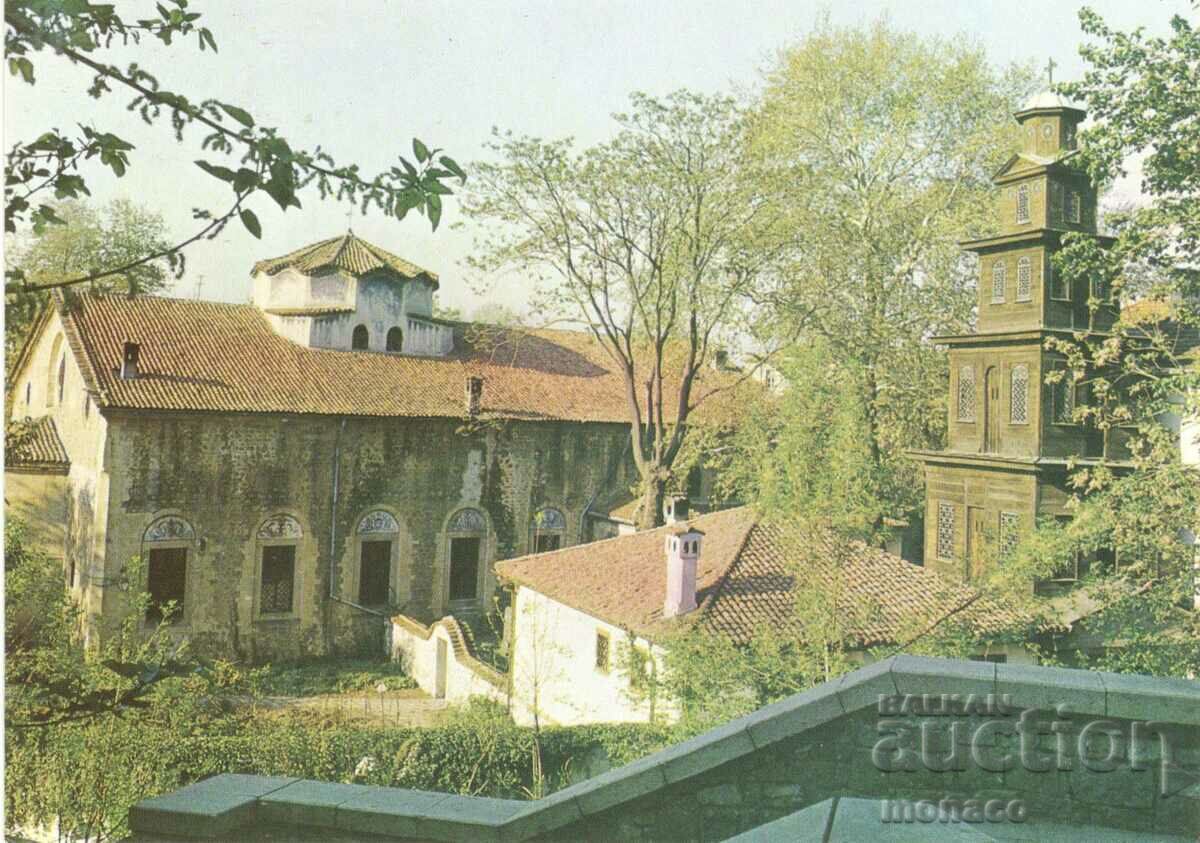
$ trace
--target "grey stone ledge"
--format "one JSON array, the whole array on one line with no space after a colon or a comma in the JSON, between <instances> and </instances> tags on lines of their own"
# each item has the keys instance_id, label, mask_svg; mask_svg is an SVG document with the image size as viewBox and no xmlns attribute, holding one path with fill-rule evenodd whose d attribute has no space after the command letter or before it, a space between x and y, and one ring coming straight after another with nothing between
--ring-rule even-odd
<instances>
[{"instance_id":1,"label":"grey stone ledge","mask_svg":"<svg viewBox=\"0 0 1200 843\"><path fill-rule=\"evenodd\" d=\"M1087 671L1039 666L998 664L996 668L997 695L1007 695L1015 708L1035 708L1083 714L1106 714L1105 684L1099 674Z\"/></svg>"},{"instance_id":2,"label":"grey stone ledge","mask_svg":"<svg viewBox=\"0 0 1200 843\"><path fill-rule=\"evenodd\" d=\"M1191 725L1200 725L1200 681L1185 679L1153 677L1133 674L1121 674L1097 672L1106 689L1106 715L1135 720L1156 720Z\"/></svg>"},{"instance_id":3,"label":"grey stone ledge","mask_svg":"<svg viewBox=\"0 0 1200 843\"><path fill-rule=\"evenodd\" d=\"M259 798L300 780L292 778L231 774L221 774L192 784L172 793L140 801L130 811L130 826L139 832L200 838L224 837L240 826L254 820Z\"/></svg>"},{"instance_id":4,"label":"grey stone ledge","mask_svg":"<svg viewBox=\"0 0 1200 843\"><path fill-rule=\"evenodd\" d=\"M996 690L996 664L988 662L964 661L905 655L899 655L892 658L892 674L900 695L925 695L956 694L960 696L994 694Z\"/></svg>"}]
</instances>

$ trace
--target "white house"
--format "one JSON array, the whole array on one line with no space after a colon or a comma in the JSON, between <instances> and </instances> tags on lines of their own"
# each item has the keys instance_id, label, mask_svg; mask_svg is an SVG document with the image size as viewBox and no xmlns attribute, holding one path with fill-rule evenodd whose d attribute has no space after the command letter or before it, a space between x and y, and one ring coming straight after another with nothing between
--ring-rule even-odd
<instances>
[{"instance_id":1,"label":"white house","mask_svg":"<svg viewBox=\"0 0 1200 843\"><path fill-rule=\"evenodd\" d=\"M661 528L498 563L497 577L513 589L509 634L512 642L509 679L512 715L520 723L567 724L647 720L652 714L644 695L630 694L630 646L661 662L672 634L691 627L723 635L744 645L763 627L786 628L795 621L795 582L807 564L794 558L799 546L815 548L822 559L835 553L830 541L808 536L801 546L777 527L761 524L750 508L740 507L670 524ZM851 602L866 608L853 634L859 649L900 639L915 618L938 617L976 596L973 590L881 550L858 545L841 566ZM1002 631L1019 619L985 597L963 612L987 637L1003 638ZM1018 643L992 645L982 656L994 661L1033 662L1032 656ZM817 564L807 568L816 576ZM669 709L655 712L670 717Z\"/></svg>"}]
</instances>

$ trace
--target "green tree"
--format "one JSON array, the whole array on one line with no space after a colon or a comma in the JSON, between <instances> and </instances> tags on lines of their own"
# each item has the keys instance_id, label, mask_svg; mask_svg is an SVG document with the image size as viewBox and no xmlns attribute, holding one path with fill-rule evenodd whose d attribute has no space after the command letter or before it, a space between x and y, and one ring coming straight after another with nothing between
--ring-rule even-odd
<instances>
[{"instance_id":1,"label":"green tree","mask_svg":"<svg viewBox=\"0 0 1200 843\"><path fill-rule=\"evenodd\" d=\"M474 164L474 189L464 201L465 213L486 226L473 265L486 273L517 269L538 281L533 310L541 317L569 317L586 325L606 351L624 380L633 455L640 477L639 526L653 526L661 517L661 503L695 408L707 393L699 378L724 336L738 321L751 293L777 251L779 228L770 223L769 211L741 179L743 115L730 98L679 92L661 100L635 93L631 113L614 115L620 130L612 141L575 153L570 142L500 135L492 147L500 162Z\"/></svg>"},{"instance_id":2,"label":"green tree","mask_svg":"<svg viewBox=\"0 0 1200 843\"><path fill-rule=\"evenodd\" d=\"M977 44L916 36L877 22L863 28L837 28L826 19L795 45L783 50L767 71L764 91L751 120L749 153L765 197L799 236L773 286L760 291L781 333L800 332L804 344L794 357L799 367L819 366L820 376L801 377L805 389L827 380L822 400L794 399L785 409L793 414L776 436L787 454L831 444L805 442L825 420L826 406L855 417L836 446L852 448L855 468L811 486L806 480L773 488L792 497L780 502L803 510L815 499L849 500L864 494L865 534L877 532L885 516L918 516L922 502L920 469L902 456L905 448L939 447L944 436L947 374L944 357L929 341L930 335L960 333L970 326L975 298L974 268L956 242L990 225L993 218L992 172L1016 146L1011 113L1031 89L1031 75L1017 68L998 74ZM828 483L851 483L835 494Z\"/></svg>"},{"instance_id":3,"label":"green tree","mask_svg":"<svg viewBox=\"0 0 1200 843\"><path fill-rule=\"evenodd\" d=\"M184 246L217 235L235 216L254 237L261 237L261 225L251 205L264 196L284 210L300 206L300 192L312 186L322 199L331 196L402 219L413 208L426 215L435 229L442 214L442 197L452 192L445 182L466 177L454 160L414 138L412 161L400 154L396 164L376 174L364 175L357 164L340 164L319 146L310 150L295 148L278 129L259 124L247 108L215 98L202 99L163 87L150 69L135 61L123 69L110 61L114 44L120 51L151 37L179 51L192 42L202 51L218 51L214 35L201 24L201 14L188 9L188 0L164 0L150 17L126 21L112 4L73 0L15 0L4 5L5 43L9 72L31 86L36 83L36 62L60 60L87 68L94 76L85 94L97 100L120 92L131 97L127 105L150 125L161 125L182 143L193 129L204 133L197 146L209 157L194 161L200 169L229 186L230 204L217 210L193 208L199 229L179 242L77 275L34 285L20 266L9 267L6 291L62 287L128 273L135 268L164 258L176 269ZM47 225L63 223L51 201L90 196L91 167L98 163L119 179L134 162L134 146L110 130L89 121L82 101L77 135L50 128L34 139L15 143L6 154L5 231L12 233L27 225L38 235Z\"/></svg>"},{"instance_id":4,"label":"green tree","mask_svg":"<svg viewBox=\"0 0 1200 843\"><path fill-rule=\"evenodd\" d=\"M165 257L142 263L135 262L143 255L163 252L170 246L166 227L161 215L123 198L99 208L78 199L52 203L55 215L65 224L44 227L39 235L10 236L5 258L9 268L20 267L31 286L38 287L66 278L90 274L104 267L136 264L123 272L105 276L89 282L88 287L98 291L126 291L133 293L158 293L169 285L173 273ZM45 291L15 289L6 296L6 350L9 360L13 360L48 295Z\"/></svg>"},{"instance_id":5,"label":"green tree","mask_svg":"<svg viewBox=\"0 0 1200 843\"><path fill-rule=\"evenodd\" d=\"M1068 234L1054 266L1068 280L1091 285L1091 308L1122 300L1126 305L1110 336L1049 343L1068 359L1068 377L1087 386L1089 401L1076 408L1076 420L1128 440L1129 454L1107 453L1105 464L1072 474L1077 495L1073 520L1068 525L1044 525L1021 552L1033 576L1084 560L1093 561L1084 583L1093 610L1077 626L1101 644L1081 661L1104 669L1193 677L1200 668L1200 613L1196 612L1195 549L1180 537L1200 534L1200 467L1181 463L1179 421L1200 414L1200 369L1196 362L1196 332L1200 322L1200 149L1196 144L1196 115L1200 113L1200 93L1195 70L1200 51L1200 33L1182 16L1173 17L1167 37L1113 31L1093 10L1080 11L1082 30L1092 39L1079 50L1090 67L1079 81L1059 86L1062 93L1084 104L1095 123L1080 134L1080 161L1097 183L1105 185L1123 173L1128 160L1141 159L1143 202L1107 215L1105 222L1115 240L1108 249L1088 233Z\"/></svg>"}]
</instances>

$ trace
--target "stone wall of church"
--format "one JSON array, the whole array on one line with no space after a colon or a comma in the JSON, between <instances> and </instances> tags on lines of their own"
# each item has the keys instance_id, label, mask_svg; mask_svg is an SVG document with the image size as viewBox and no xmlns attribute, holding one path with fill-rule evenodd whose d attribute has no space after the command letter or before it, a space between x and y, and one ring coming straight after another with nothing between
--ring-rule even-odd
<instances>
[{"instance_id":1,"label":"stone wall of church","mask_svg":"<svg viewBox=\"0 0 1200 843\"><path fill-rule=\"evenodd\" d=\"M142 413L112 415L106 458L112 487L107 537L110 582L127 559L147 555L158 543L147 540L147 529L167 516L183 519L192 534L177 541L187 552L184 610L178 626L199 648L258 661L362 648L384 651L383 619L356 607L364 539L391 541L389 584L392 605L421 620L434 620L451 608L461 617L463 604L449 604L450 531L456 514L465 508L480 512L481 569L476 608L486 606L496 586L490 563L531 551L534 515L545 506L563 513L562 545L578 542L584 510L592 499L630 482L625 426L550 422L514 422L468 426L462 420ZM291 611L264 613L263 576L264 547L293 545L295 573ZM104 618L112 620L123 612L122 593L110 586L104 593ZM368 514L386 525L387 534L367 534Z\"/></svg>"}]
</instances>

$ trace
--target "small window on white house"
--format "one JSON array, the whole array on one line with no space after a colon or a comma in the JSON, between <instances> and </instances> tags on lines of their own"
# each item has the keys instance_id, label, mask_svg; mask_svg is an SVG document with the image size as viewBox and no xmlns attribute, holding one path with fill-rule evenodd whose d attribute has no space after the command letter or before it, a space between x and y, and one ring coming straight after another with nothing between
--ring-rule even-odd
<instances>
[{"instance_id":1,"label":"small window on white house","mask_svg":"<svg viewBox=\"0 0 1200 843\"><path fill-rule=\"evenodd\" d=\"M1028 424L1028 367L1022 363L1013 367L1010 377L1010 423L1015 424Z\"/></svg>"},{"instance_id":2,"label":"small window on white house","mask_svg":"<svg viewBox=\"0 0 1200 843\"><path fill-rule=\"evenodd\" d=\"M1003 303L1005 299L1006 275L1006 267L1003 259L999 259L993 264L992 279L992 303Z\"/></svg>"},{"instance_id":3,"label":"small window on white house","mask_svg":"<svg viewBox=\"0 0 1200 843\"><path fill-rule=\"evenodd\" d=\"M597 630L595 642L595 668L602 673L609 673L611 664L611 655L610 638L607 632L603 630Z\"/></svg>"},{"instance_id":4,"label":"small window on white house","mask_svg":"<svg viewBox=\"0 0 1200 843\"><path fill-rule=\"evenodd\" d=\"M974 371L974 366L967 365L959 368L957 412L958 422L975 422L976 393Z\"/></svg>"},{"instance_id":5,"label":"small window on white house","mask_svg":"<svg viewBox=\"0 0 1200 843\"><path fill-rule=\"evenodd\" d=\"M57 381L57 399L60 406L63 402L65 391L66 359L65 354L61 359L58 370Z\"/></svg>"},{"instance_id":6,"label":"small window on white house","mask_svg":"<svg viewBox=\"0 0 1200 843\"><path fill-rule=\"evenodd\" d=\"M936 551L939 559L948 560L954 560L955 554L956 512L953 504L939 501L937 514L936 537Z\"/></svg>"},{"instance_id":7,"label":"small window on white house","mask_svg":"<svg viewBox=\"0 0 1200 843\"><path fill-rule=\"evenodd\" d=\"M25 404L27 409L31 406L31 382L27 382L25 389Z\"/></svg>"},{"instance_id":8,"label":"small window on white house","mask_svg":"<svg viewBox=\"0 0 1200 843\"><path fill-rule=\"evenodd\" d=\"M1030 195L1028 185L1022 185L1017 188L1016 203L1016 222L1019 224L1027 223L1031 221L1030 202Z\"/></svg>"},{"instance_id":9,"label":"small window on white house","mask_svg":"<svg viewBox=\"0 0 1200 843\"><path fill-rule=\"evenodd\" d=\"M1020 302L1026 302L1031 300L1032 276L1032 265L1031 260L1028 256L1019 258L1017 265L1017 283L1016 300Z\"/></svg>"}]
</instances>

